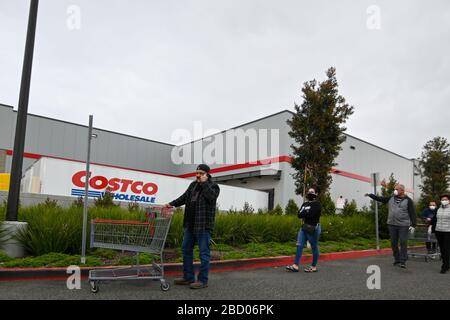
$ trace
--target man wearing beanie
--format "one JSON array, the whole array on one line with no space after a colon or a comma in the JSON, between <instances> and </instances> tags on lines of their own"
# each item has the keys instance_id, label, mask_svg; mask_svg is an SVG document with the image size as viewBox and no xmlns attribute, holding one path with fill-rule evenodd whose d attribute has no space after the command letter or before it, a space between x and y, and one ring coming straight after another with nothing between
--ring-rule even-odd
<instances>
[{"instance_id":1,"label":"man wearing beanie","mask_svg":"<svg viewBox=\"0 0 450 320\"><path fill-rule=\"evenodd\" d=\"M184 235L182 247L183 261L183 278L175 279L174 283L178 285L190 285L190 288L195 289L207 288L208 282L208 278L210 258L210 242L214 224L216 208L216 201L220 193L220 189L218 185L212 181L209 167L205 164L201 164L197 167L196 174L196 180L191 183L185 193L175 200L169 203L167 206L179 207L185 204L184 223L183 221ZM201 263L197 281L195 279L193 261L193 251L195 244L198 244Z\"/></svg>"}]
</instances>

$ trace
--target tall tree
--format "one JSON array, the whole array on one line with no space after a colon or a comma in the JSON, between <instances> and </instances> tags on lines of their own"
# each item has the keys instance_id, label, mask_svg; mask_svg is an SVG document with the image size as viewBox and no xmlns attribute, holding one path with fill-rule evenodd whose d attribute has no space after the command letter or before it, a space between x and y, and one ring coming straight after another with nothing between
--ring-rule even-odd
<instances>
[{"instance_id":1,"label":"tall tree","mask_svg":"<svg viewBox=\"0 0 450 320\"><path fill-rule=\"evenodd\" d=\"M295 104L296 114L287 122L291 128L289 135L296 141L291 146L293 153L291 157L291 165L296 171L293 175L295 182L297 194L304 194L305 189L313 186L317 188L321 196L327 192L332 181L330 171L335 164L334 162L341 149L341 144L345 141L346 121L353 112L354 108L346 103L345 98L338 93L338 83L336 77L336 69L332 67L326 71L327 79L321 83L314 80L304 83L302 90L304 102L300 105Z\"/></svg>"},{"instance_id":2,"label":"tall tree","mask_svg":"<svg viewBox=\"0 0 450 320\"><path fill-rule=\"evenodd\" d=\"M422 208L428 206L428 202L438 200L441 194L448 190L450 183L450 177L449 173L450 163L450 146L446 138L441 137L437 137L425 143L420 161L420 165L422 172L423 181L420 187L422 191L422 195L420 203Z\"/></svg>"}]
</instances>

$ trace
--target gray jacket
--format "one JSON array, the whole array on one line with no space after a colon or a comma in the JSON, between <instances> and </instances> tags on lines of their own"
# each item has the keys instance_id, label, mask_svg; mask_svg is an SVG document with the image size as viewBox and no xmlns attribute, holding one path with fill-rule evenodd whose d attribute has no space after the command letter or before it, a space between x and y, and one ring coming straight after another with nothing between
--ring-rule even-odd
<instances>
[{"instance_id":1,"label":"gray jacket","mask_svg":"<svg viewBox=\"0 0 450 320\"><path fill-rule=\"evenodd\" d=\"M403 198L399 198L395 196L385 197L380 197L370 193L369 197L374 200L388 205L389 212L387 224L395 226L403 226L407 227L411 226L416 227L416 213L414 205L412 199L407 196ZM396 203L396 199L401 199L400 203Z\"/></svg>"}]
</instances>

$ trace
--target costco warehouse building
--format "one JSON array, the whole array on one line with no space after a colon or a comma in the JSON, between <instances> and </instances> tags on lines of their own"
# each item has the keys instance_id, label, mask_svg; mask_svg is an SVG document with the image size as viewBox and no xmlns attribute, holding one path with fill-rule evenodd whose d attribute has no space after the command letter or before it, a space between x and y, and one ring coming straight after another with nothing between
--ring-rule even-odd
<instances>
[{"instance_id":1,"label":"costco warehouse building","mask_svg":"<svg viewBox=\"0 0 450 320\"><path fill-rule=\"evenodd\" d=\"M186 150L196 150L208 147L212 140L219 141L227 139L227 134L237 130L263 132L276 132L277 142L276 154L255 157L250 155L249 149L245 151L246 156L244 160L234 155L230 158L224 147L224 156L227 160L222 163L211 164L212 174L217 183L264 191L269 194L267 207L270 208L278 204L285 207L290 198L301 204L301 198L295 195L295 186L292 176L293 170L290 166L289 159L291 152L290 146L293 142L288 133L290 129L286 121L294 115L291 111L285 110L277 113L184 145L179 146L95 128L93 132L98 135L92 146L91 159L93 163L131 170L137 170L189 179L193 177L197 162L191 157L191 164L173 162L173 155L186 155ZM360 207L369 203L364 194L371 191L370 176L371 172L379 172L381 179L387 179L392 172L396 179L405 185L409 196L417 200L419 196L418 187L420 183L414 159L409 159L352 136L348 136L336 161L337 165L332 171L331 197L335 200L341 196L349 200L355 199ZM35 115L29 113L27 126L23 172L37 160L45 157L85 161L87 145L87 126ZM10 171L17 113L12 107L0 104L0 173ZM226 211L230 208L219 208Z\"/></svg>"}]
</instances>

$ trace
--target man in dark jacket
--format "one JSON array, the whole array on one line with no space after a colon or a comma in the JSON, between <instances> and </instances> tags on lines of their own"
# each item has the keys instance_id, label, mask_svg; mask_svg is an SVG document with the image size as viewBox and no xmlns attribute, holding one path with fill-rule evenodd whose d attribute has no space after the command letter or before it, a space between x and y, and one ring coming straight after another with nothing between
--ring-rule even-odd
<instances>
[{"instance_id":1,"label":"man in dark jacket","mask_svg":"<svg viewBox=\"0 0 450 320\"><path fill-rule=\"evenodd\" d=\"M210 169L207 165L202 164L197 167L196 174L196 180L191 183L185 193L175 200L169 203L168 206L180 207L185 204L184 220L183 224L184 228L184 235L182 247L183 259L183 278L179 279L175 279L174 283L178 285L190 285L190 288L195 289L207 288L208 282L208 278L210 258L210 242L214 224L216 208L216 201L220 192L219 186L211 180ZM193 251L195 244L198 244L201 264L197 282L195 279L193 261Z\"/></svg>"},{"instance_id":2,"label":"man in dark jacket","mask_svg":"<svg viewBox=\"0 0 450 320\"><path fill-rule=\"evenodd\" d=\"M388 205L388 219L387 223L388 225L392 248L395 261L394 262L395 267L398 265L402 268L406 268L406 261L408 257L407 250L407 242L409 237L408 232L414 233L416 225L416 214L414 204L411 198L408 197L405 193L405 186L400 184L395 187L394 195L389 197L380 197L373 194L365 194L374 200ZM400 252L398 247L400 241Z\"/></svg>"}]
</instances>

